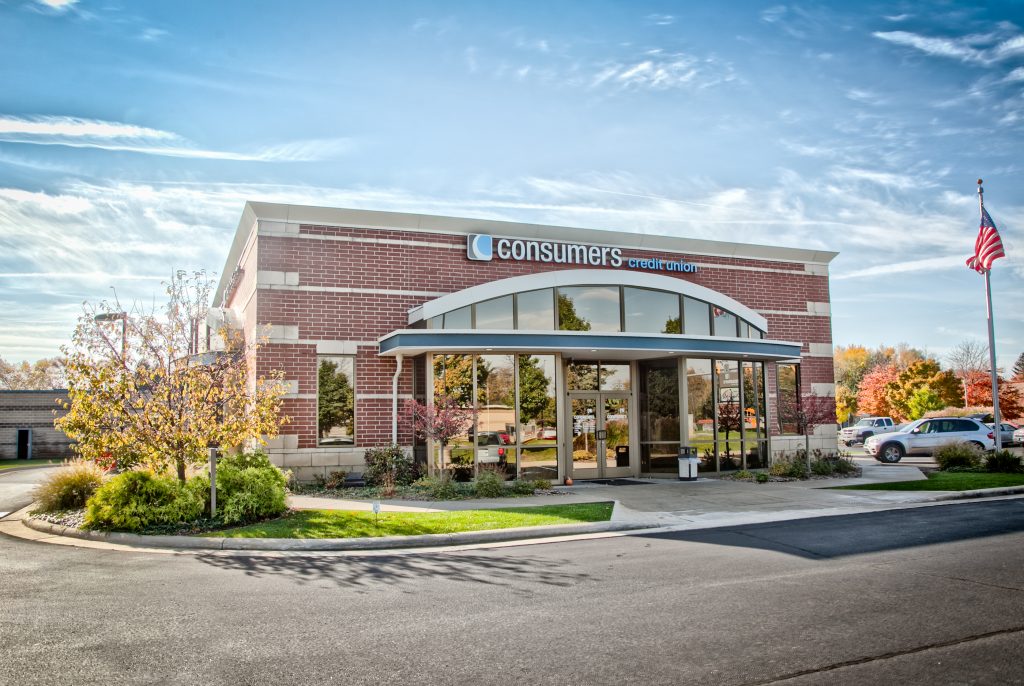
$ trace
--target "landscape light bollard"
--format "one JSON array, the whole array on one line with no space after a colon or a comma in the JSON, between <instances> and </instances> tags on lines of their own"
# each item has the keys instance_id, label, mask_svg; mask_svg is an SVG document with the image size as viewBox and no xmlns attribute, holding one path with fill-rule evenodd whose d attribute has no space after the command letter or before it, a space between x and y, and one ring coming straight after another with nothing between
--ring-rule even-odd
<instances>
[{"instance_id":1,"label":"landscape light bollard","mask_svg":"<svg viewBox=\"0 0 1024 686\"><path fill-rule=\"evenodd\" d=\"M209 447L209 454L210 476L210 503L211 519L215 518L216 514L216 471L217 449L216 447Z\"/></svg>"}]
</instances>

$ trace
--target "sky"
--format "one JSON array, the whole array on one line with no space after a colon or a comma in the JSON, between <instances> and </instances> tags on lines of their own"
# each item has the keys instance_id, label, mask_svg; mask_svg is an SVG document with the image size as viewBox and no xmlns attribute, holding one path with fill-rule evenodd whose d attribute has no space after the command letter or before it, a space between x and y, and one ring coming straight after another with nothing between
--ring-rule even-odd
<instances>
[{"instance_id":1,"label":"sky","mask_svg":"<svg viewBox=\"0 0 1024 686\"><path fill-rule=\"evenodd\" d=\"M84 301L155 302L174 269L221 271L246 199L476 217L838 251L830 269L834 344L910 344L941 358L961 340L987 341L984 279L966 267L979 226L977 178L984 178L986 206L1000 231L1007 255L991 272L999 366L1010 367L1024 347L1024 2L898 2L527 2L146 2L137 0L0 0L0 356L9 361L51 357L68 341Z\"/></svg>"}]
</instances>

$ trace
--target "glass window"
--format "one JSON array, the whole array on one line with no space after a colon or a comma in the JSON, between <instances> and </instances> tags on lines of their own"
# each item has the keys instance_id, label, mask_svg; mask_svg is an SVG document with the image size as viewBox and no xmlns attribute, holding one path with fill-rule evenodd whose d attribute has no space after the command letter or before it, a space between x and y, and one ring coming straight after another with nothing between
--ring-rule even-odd
<instances>
[{"instance_id":1,"label":"glass window","mask_svg":"<svg viewBox=\"0 0 1024 686\"><path fill-rule=\"evenodd\" d=\"M623 364L619 363L602 363L600 365L600 390L605 391L609 391L630 390L630 365L627 363Z\"/></svg>"},{"instance_id":2,"label":"glass window","mask_svg":"<svg viewBox=\"0 0 1024 686\"><path fill-rule=\"evenodd\" d=\"M558 445L555 386L555 361L553 355L518 355L519 410L517 435L521 447L520 474L522 478L556 480L558 475Z\"/></svg>"},{"instance_id":3,"label":"glass window","mask_svg":"<svg viewBox=\"0 0 1024 686\"><path fill-rule=\"evenodd\" d=\"M443 328L443 315L438 315L427 320L427 328L432 329L439 329Z\"/></svg>"},{"instance_id":4,"label":"glass window","mask_svg":"<svg viewBox=\"0 0 1024 686\"><path fill-rule=\"evenodd\" d=\"M759 362L743 362L744 438L744 452L746 461L745 468L750 469L767 467L767 447L765 442L764 423L763 382L763 364Z\"/></svg>"},{"instance_id":5,"label":"glass window","mask_svg":"<svg viewBox=\"0 0 1024 686\"><path fill-rule=\"evenodd\" d=\"M666 360L640 361L639 368L640 440L642 444L641 459L641 472L675 472L677 468L676 459L680 438L680 417L678 367L675 358Z\"/></svg>"},{"instance_id":6,"label":"glass window","mask_svg":"<svg viewBox=\"0 0 1024 686\"><path fill-rule=\"evenodd\" d=\"M611 286L586 286L558 288L558 317L560 330L575 331L620 331L620 309L619 288Z\"/></svg>"},{"instance_id":7,"label":"glass window","mask_svg":"<svg viewBox=\"0 0 1024 686\"><path fill-rule=\"evenodd\" d=\"M718 393L717 410L717 428L719 471L728 471L742 468L742 436L745 425L745 415L741 397L738 361L715 360Z\"/></svg>"},{"instance_id":8,"label":"glass window","mask_svg":"<svg viewBox=\"0 0 1024 686\"><path fill-rule=\"evenodd\" d=\"M778 417L781 434L798 435L799 389L799 383L798 364L777 364L778 408Z\"/></svg>"},{"instance_id":9,"label":"glass window","mask_svg":"<svg viewBox=\"0 0 1024 686\"><path fill-rule=\"evenodd\" d=\"M679 306L680 308L679 296L674 293L639 288L625 287L623 291L625 330L631 332L682 334Z\"/></svg>"},{"instance_id":10,"label":"glass window","mask_svg":"<svg viewBox=\"0 0 1024 686\"><path fill-rule=\"evenodd\" d=\"M468 306L445 313L443 327L445 329L472 329L472 321L471 306Z\"/></svg>"},{"instance_id":11,"label":"glass window","mask_svg":"<svg viewBox=\"0 0 1024 686\"><path fill-rule=\"evenodd\" d=\"M515 444L515 390L514 371L515 359L513 355L483 355L476 358L476 379L477 383L476 426L477 465L490 465L505 471L506 475L515 473L515 460L509 461L514 452L508 447Z\"/></svg>"},{"instance_id":12,"label":"glass window","mask_svg":"<svg viewBox=\"0 0 1024 686\"><path fill-rule=\"evenodd\" d=\"M735 315L725 310L715 307L714 310L714 336L737 337L737 319Z\"/></svg>"},{"instance_id":13,"label":"glass window","mask_svg":"<svg viewBox=\"0 0 1024 686\"><path fill-rule=\"evenodd\" d=\"M554 295L552 289L540 289L542 290L529 291L516 294L517 324L515 328L522 330L540 330L547 331L554 330Z\"/></svg>"},{"instance_id":14,"label":"glass window","mask_svg":"<svg viewBox=\"0 0 1024 686\"><path fill-rule=\"evenodd\" d=\"M708 303L684 296L684 333L689 335L710 336L711 332L710 319L710 309Z\"/></svg>"},{"instance_id":15,"label":"glass window","mask_svg":"<svg viewBox=\"0 0 1024 686\"><path fill-rule=\"evenodd\" d=\"M435 402L446 396L455 400L459 407L469 409L473 407L473 377L474 357L469 355L433 355L433 361ZM471 428L467 428L465 432L451 439L441 452L443 446L435 445L434 465L450 470L455 478L461 480L470 480L474 471L475 452L470 434Z\"/></svg>"},{"instance_id":16,"label":"glass window","mask_svg":"<svg viewBox=\"0 0 1024 686\"><path fill-rule=\"evenodd\" d=\"M513 313L513 296L509 295L478 303L475 306L475 329L505 329L510 330L514 328Z\"/></svg>"},{"instance_id":17,"label":"glass window","mask_svg":"<svg viewBox=\"0 0 1024 686\"><path fill-rule=\"evenodd\" d=\"M701 461L698 471L716 471L715 457L714 400L710 359L687 359L688 438L689 446L696 449L697 456Z\"/></svg>"},{"instance_id":18,"label":"glass window","mask_svg":"<svg viewBox=\"0 0 1024 686\"><path fill-rule=\"evenodd\" d=\"M598 364L595 362L589 362L579 363L573 362L568 365L567 372L567 380L569 390L598 390Z\"/></svg>"},{"instance_id":19,"label":"glass window","mask_svg":"<svg viewBox=\"0 0 1024 686\"><path fill-rule=\"evenodd\" d=\"M351 356L320 356L318 360L317 416L319 445L353 445L355 441L355 427L354 374L355 358Z\"/></svg>"}]
</instances>

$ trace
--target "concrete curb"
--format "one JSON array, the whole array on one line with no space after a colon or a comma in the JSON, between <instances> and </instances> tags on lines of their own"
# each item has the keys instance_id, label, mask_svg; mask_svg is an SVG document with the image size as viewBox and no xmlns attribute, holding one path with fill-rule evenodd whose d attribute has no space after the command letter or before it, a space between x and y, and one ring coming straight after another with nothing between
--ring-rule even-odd
<instances>
[{"instance_id":1,"label":"concrete curb","mask_svg":"<svg viewBox=\"0 0 1024 686\"><path fill-rule=\"evenodd\" d=\"M1024 494L1024 486L1012 486L1010 487L1001 487L946 493L935 497L931 501L943 501L974 498L995 497L999 496Z\"/></svg>"},{"instance_id":2,"label":"concrete curb","mask_svg":"<svg viewBox=\"0 0 1024 686\"><path fill-rule=\"evenodd\" d=\"M619 522L600 522L576 525L555 525L445 534L341 539L293 539L225 538L155 535L146 536L126 533L87 531L46 522L26 516L21 521L24 526L39 532L59 536L146 548L165 548L195 550L311 551L377 550L468 545L643 529L650 525Z\"/></svg>"}]
</instances>

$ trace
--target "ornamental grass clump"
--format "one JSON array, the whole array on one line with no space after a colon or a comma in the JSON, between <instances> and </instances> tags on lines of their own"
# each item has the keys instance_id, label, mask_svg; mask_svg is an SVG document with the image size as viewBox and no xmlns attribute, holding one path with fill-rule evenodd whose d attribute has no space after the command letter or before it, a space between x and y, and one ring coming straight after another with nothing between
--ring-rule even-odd
<instances>
[{"instance_id":1,"label":"ornamental grass clump","mask_svg":"<svg viewBox=\"0 0 1024 686\"><path fill-rule=\"evenodd\" d=\"M37 503L36 512L52 512L84 508L87 501L103 483L104 471L94 463L82 460L78 460L68 463L47 475L34 491L33 496Z\"/></svg>"},{"instance_id":2,"label":"ornamental grass clump","mask_svg":"<svg viewBox=\"0 0 1024 686\"><path fill-rule=\"evenodd\" d=\"M972 444L963 442L956 442L941 446L935 451L933 456L941 471L972 471L977 469L981 466L982 456L981 451Z\"/></svg>"}]
</instances>

